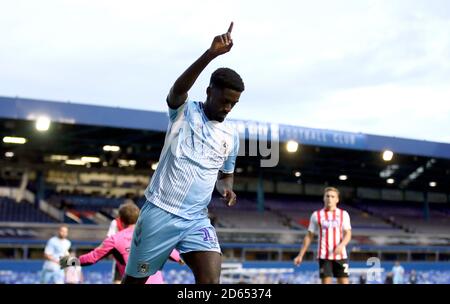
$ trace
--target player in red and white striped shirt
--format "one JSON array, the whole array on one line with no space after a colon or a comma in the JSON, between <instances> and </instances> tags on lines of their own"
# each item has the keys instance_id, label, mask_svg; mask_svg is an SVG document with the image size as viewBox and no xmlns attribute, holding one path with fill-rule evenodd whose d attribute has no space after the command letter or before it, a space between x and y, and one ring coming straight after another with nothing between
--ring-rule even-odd
<instances>
[{"instance_id":1,"label":"player in red and white striped shirt","mask_svg":"<svg viewBox=\"0 0 450 304\"><path fill-rule=\"evenodd\" d=\"M297 267L302 261L304 256L316 233L319 235L317 258L319 259L320 275L323 284L328 284L332 283L332 278L336 277L339 284L349 284L348 257L345 246L348 244L351 238L351 227L349 214L343 210L336 207L339 202L339 190L333 187L328 187L324 189L324 208L314 212L311 216L307 234L304 239L302 247L298 255L294 260L294 263Z\"/></svg>"}]
</instances>

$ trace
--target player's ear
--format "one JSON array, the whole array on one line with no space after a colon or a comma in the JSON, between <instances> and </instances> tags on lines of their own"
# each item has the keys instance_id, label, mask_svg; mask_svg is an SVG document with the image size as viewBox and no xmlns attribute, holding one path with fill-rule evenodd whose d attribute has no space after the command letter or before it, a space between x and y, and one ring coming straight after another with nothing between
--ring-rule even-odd
<instances>
[{"instance_id":1,"label":"player's ear","mask_svg":"<svg viewBox=\"0 0 450 304\"><path fill-rule=\"evenodd\" d=\"M209 97L211 93L211 86L208 86L206 90L207 97Z\"/></svg>"}]
</instances>

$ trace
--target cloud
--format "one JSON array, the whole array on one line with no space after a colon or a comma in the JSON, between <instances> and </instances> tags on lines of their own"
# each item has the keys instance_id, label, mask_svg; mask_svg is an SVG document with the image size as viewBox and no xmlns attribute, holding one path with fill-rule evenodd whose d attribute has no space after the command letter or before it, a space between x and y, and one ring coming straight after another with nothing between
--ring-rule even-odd
<instances>
[{"instance_id":1,"label":"cloud","mask_svg":"<svg viewBox=\"0 0 450 304\"><path fill-rule=\"evenodd\" d=\"M449 142L450 114L446 102L449 96L446 87L450 81L450 2L443 0L418 1L408 0L389 1L385 0L307 1L282 0L276 1L230 1L220 4L207 0L154 2L142 0L64 0L18 1L4 2L0 11L0 45L2 52L0 59L0 95L6 95L89 103L164 111L164 99L173 82L209 45L213 36L224 32L232 19L235 23L233 34L235 44L231 52L214 60L200 76L189 95L194 99L203 100L211 72L220 66L228 66L241 73L247 88L231 117L296 124L304 126L382 134ZM325 115L331 108L335 115ZM275 103L279 110L273 113Z\"/></svg>"}]
</instances>

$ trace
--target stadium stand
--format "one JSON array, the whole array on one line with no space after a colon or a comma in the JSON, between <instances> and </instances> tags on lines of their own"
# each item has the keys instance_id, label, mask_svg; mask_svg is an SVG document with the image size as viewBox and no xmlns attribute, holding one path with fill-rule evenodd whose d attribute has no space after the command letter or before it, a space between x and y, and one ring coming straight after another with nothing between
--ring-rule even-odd
<instances>
[{"instance_id":1,"label":"stadium stand","mask_svg":"<svg viewBox=\"0 0 450 304\"><path fill-rule=\"evenodd\" d=\"M427 213L424 209L423 203L405 202L398 203L394 202L378 201L366 201L360 203L359 206L374 215L384 219L389 222L404 229L409 232L436 234L450 234L450 218L447 212L450 209L443 207L434 207Z\"/></svg>"},{"instance_id":2,"label":"stadium stand","mask_svg":"<svg viewBox=\"0 0 450 304\"><path fill-rule=\"evenodd\" d=\"M26 201L16 202L10 198L0 197L0 221L13 222L36 222L41 223L45 222L49 223L56 222L51 217L39 210L32 204Z\"/></svg>"},{"instance_id":3,"label":"stadium stand","mask_svg":"<svg viewBox=\"0 0 450 304\"><path fill-rule=\"evenodd\" d=\"M416 267L420 283L449 283L450 233L450 145L446 144L336 131L277 125L280 144L279 163L274 167L261 168L261 156L254 157L247 155L238 157L235 178L235 186L239 203L232 208L226 207L215 192L209 209L218 233L226 262L243 263L243 271L224 276L224 282L257 283L315 283L319 279L313 256L316 244L312 244L301 269L293 269L292 260L306 231L311 213L322 208L322 189L328 185L337 186L342 192L340 207L349 211L354 234L349 247L351 263L365 262L369 257L377 257L387 263L379 283L383 282L392 262L399 258L408 272ZM145 202L143 193L157 164L167 126L167 114L163 113L13 98L0 98L0 134L21 135L27 138L27 144L18 147L0 143L0 257L8 260L0 260L0 283L39 283L43 247L60 223L68 223L74 248L82 253L95 247L105 235L111 220L115 217L118 206L129 197L140 206ZM233 121L241 132L241 146L247 147L261 136L258 130L272 130L273 125L260 122ZM103 268L84 268L86 283L109 283L111 279L111 263L106 262ZM53 118L51 136L34 134L32 115L43 110ZM168 264L164 274L168 283L193 283L193 277L188 269ZM282 149L286 140L295 140L300 143L300 151L292 154ZM384 162L379 155L388 146L396 154L390 163ZM79 160L84 156L93 156L96 162L71 165L65 160ZM103 145L118 145L118 152L104 151ZM386 176L395 178L396 183L387 185ZM357 272L351 274L351 281L356 282L359 276ZM3 157L7 151L14 151L14 157ZM347 180L338 179L339 174L349 175ZM364 264L353 264L352 268L365 268ZM411 172L424 172L411 178ZM251 260L261 264L248 265ZM424 262L419 268L415 261ZM432 188L429 181L436 181Z\"/></svg>"}]
</instances>

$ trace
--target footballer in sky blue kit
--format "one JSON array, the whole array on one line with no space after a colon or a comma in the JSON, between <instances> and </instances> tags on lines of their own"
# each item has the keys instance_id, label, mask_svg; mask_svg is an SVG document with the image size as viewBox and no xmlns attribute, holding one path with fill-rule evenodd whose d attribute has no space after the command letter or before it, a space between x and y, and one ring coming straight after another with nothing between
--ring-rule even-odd
<instances>
[{"instance_id":1,"label":"footballer in sky blue kit","mask_svg":"<svg viewBox=\"0 0 450 304\"><path fill-rule=\"evenodd\" d=\"M239 136L237 130L230 124L225 121L226 116L238 102L241 94L244 90L244 84L240 76L234 71L228 68L219 68L211 76L210 83L206 90L207 98L205 102L188 100L188 92L204 68L215 58L230 51L233 45L231 34L233 22L226 33L215 37L209 49L204 53L176 80L169 93L167 99L169 110L169 124L158 166L145 192L146 202L141 211L134 233L125 275L122 282L126 284L144 284L148 277L162 268L170 253L175 248L179 251L183 259L193 272L196 283L219 283L221 266L221 251L215 230L208 217L207 207L215 188L223 197L225 203L232 207L236 202L236 196L233 190L233 175L236 159L239 149Z\"/></svg>"}]
</instances>

